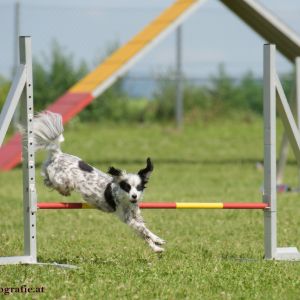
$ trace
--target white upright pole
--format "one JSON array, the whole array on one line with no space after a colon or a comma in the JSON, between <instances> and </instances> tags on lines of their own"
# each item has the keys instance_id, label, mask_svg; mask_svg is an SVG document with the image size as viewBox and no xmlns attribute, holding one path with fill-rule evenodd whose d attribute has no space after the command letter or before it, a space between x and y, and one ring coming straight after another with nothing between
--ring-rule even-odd
<instances>
[{"instance_id":1,"label":"white upright pole","mask_svg":"<svg viewBox=\"0 0 300 300\"><path fill-rule=\"evenodd\" d=\"M300 57L297 57L295 61L295 110L297 126L300 131ZM298 172L298 189L300 192L300 169Z\"/></svg>"},{"instance_id":2,"label":"white upright pole","mask_svg":"<svg viewBox=\"0 0 300 300\"><path fill-rule=\"evenodd\" d=\"M300 57L297 57L295 61L295 96L296 102L296 116L298 128L300 128Z\"/></svg>"},{"instance_id":3,"label":"white upright pole","mask_svg":"<svg viewBox=\"0 0 300 300\"><path fill-rule=\"evenodd\" d=\"M275 72L275 59L276 49L275 45L266 44L264 47L264 190L263 201L269 204L269 208L264 210L264 237L265 259L273 259L276 257L277 243L276 212L276 95Z\"/></svg>"},{"instance_id":4,"label":"white upright pole","mask_svg":"<svg viewBox=\"0 0 300 300\"><path fill-rule=\"evenodd\" d=\"M20 107L21 105L21 123L26 132L26 137L23 141L22 156L23 154L23 195L24 217L24 248L25 256L30 256L32 263L37 262L36 237L36 214L37 208L36 199L35 176L35 164L33 138L33 94L32 71L31 37L21 36L19 41L20 47L20 63L26 65L26 73L27 81L21 97Z\"/></svg>"}]
</instances>

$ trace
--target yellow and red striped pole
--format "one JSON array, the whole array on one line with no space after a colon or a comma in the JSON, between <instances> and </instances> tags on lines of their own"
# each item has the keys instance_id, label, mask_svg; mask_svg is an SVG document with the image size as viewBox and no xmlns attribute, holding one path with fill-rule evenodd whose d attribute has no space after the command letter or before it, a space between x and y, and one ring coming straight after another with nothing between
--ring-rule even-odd
<instances>
[{"instance_id":1,"label":"yellow and red striped pole","mask_svg":"<svg viewBox=\"0 0 300 300\"><path fill-rule=\"evenodd\" d=\"M188 203L184 202L143 202L139 204L141 209L264 209L268 207L268 203L242 202L229 202L221 203L223 202L215 203L206 203L192 202ZM94 209L96 208L86 203L78 203L56 202L42 202L37 204L39 209Z\"/></svg>"}]
</instances>

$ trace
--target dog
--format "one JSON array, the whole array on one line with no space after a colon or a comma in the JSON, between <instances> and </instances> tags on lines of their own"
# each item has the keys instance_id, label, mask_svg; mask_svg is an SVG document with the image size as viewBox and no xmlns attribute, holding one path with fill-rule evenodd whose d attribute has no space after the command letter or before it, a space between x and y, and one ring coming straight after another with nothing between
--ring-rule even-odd
<instances>
[{"instance_id":1,"label":"dog","mask_svg":"<svg viewBox=\"0 0 300 300\"><path fill-rule=\"evenodd\" d=\"M47 187L57 190L62 196L68 196L74 191L78 192L86 202L104 212L113 213L123 222L132 228L141 237L145 240L154 252L163 252L164 250L161 246L166 242L150 231L146 226L139 208L139 203L142 199L143 194L153 169L153 163L149 157L146 161L146 167L138 171L137 174L126 173L126 171L112 167L105 173L91 166L78 157L62 152L60 145L64 140L63 133L64 130L62 120L62 115L46 111L36 115L33 121L34 144L36 150L44 150L48 151L48 157L44 162L42 168L42 175L44 178L44 183Z\"/></svg>"}]
</instances>

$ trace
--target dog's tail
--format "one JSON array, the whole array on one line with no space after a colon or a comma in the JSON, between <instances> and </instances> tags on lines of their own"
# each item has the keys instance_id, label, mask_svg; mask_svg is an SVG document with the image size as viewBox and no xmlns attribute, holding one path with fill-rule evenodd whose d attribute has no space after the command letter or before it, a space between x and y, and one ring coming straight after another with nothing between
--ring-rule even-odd
<instances>
[{"instance_id":1,"label":"dog's tail","mask_svg":"<svg viewBox=\"0 0 300 300\"><path fill-rule=\"evenodd\" d=\"M34 118L33 123L34 145L36 151L42 149L52 151L56 151L60 150L60 143L64 141L63 132L64 130L62 121L62 117L60 114L54 113L47 111L37 114Z\"/></svg>"}]
</instances>

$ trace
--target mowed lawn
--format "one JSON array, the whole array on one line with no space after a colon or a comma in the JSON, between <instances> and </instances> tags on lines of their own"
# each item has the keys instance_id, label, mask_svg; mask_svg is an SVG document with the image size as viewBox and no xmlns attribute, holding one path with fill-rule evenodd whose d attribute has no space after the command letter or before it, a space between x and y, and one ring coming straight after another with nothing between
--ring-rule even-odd
<instances>
[{"instance_id":1,"label":"mowed lawn","mask_svg":"<svg viewBox=\"0 0 300 300\"><path fill-rule=\"evenodd\" d=\"M40 262L54 262L78 265L76 270L63 269L51 266L0 266L0 289L6 287L44 287L44 293L27 295L28 299L221 299L300 299L300 263L263 261L263 213L259 211L193 210L153 210L143 211L148 227L167 241L165 254L158 255L151 252L147 245L112 215L93 210L71 211L38 211L38 258ZM263 160L263 126L261 118L254 118L245 120L241 117L214 121L209 123L186 124L183 131L174 130L171 125L82 124L74 122L66 127L63 150L81 157L91 164L105 171L112 165L134 172L144 167L146 158L150 156L154 163L154 170L144 197L144 201L210 202L261 201L261 186L263 182L263 171L256 165ZM1 223L0 242L0 256L21 255L23 242L22 227L22 178L20 168L0 175ZM299 228L300 224L300 195L289 193L278 197L279 246L300 246ZM65 198L43 186L39 173L43 154L37 155L37 187L39 201L81 201L77 194ZM286 182L295 186L298 182L296 165L291 154L286 173ZM16 299L27 296L15 293L12 297ZM5 296L0 294L0 300Z\"/></svg>"}]
</instances>

